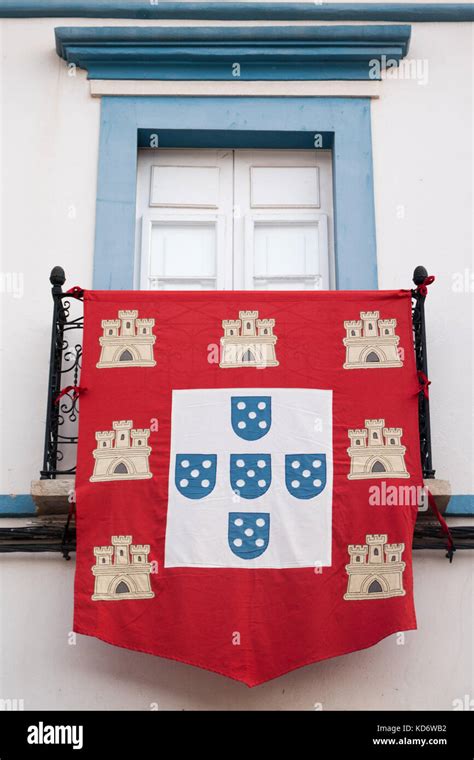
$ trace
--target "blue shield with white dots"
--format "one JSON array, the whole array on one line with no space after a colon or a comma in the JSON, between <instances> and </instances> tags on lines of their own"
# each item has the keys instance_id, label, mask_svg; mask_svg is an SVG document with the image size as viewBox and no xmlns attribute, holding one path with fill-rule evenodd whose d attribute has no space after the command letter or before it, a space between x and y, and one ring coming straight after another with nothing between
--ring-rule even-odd
<instances>
[{"instance_id":1,"label":"blue shield with white dots","mask_svg":"<svg viewBox=\"0 0 474 760\"><path fill-rule=\"evenodd\" d=\"M310 499L319 495L324 489L326 485L326 456L323 454L292 454L285 456L285 476L286 486L290 494L299 499Z\"/></svg>"},{"instance_id":2,"label":"blue shield with white dots","mask_svg":"<svg viewBox=\"0 0 474 760\"><path fill-rule=\"evenodd\" d=\"M270 523L270 514L261 512L254 513L238 512L230 512L229 517L228 540L231 551L237 556L242 559L248 560L257 558L263 554L269 545Z\"/></svg>"},{"instance_id":3,"label":"blue shield with white dots","mask_svg":"<svg viewBox=\"0 0 474 760\"><path fill-rule=\"evenodd\" d=\"M230 480L233 491L245 499L254 499L263 495L268 489L271 483L272 474L271 469L271 456L268 454L230 454Z\"/></svg>"},{"instance_id":4,"label":"blue shield with white dots","mask_svg":"<svg viewBox=\"0 0 474 760\"><path fill-rule=\"evenodd\" d=\"M232 427L235 433L241 438L249 441L258 440L267 434L271 426L271 396L233 396L231 399L231 417Z\"/></svg>"},{"instance_id":5,"label":"blue shield with white dots","mask_svg":"<svg viewBox=\"0 0 474 760\"><path fill-rule=\"evenodd\" d=\"M176 454L175 480L176 488L184 496L190 499L201 499L209 495L213 490L216 483L217 461L217 455L213 454Z\"/></svg>"}]
</instances>

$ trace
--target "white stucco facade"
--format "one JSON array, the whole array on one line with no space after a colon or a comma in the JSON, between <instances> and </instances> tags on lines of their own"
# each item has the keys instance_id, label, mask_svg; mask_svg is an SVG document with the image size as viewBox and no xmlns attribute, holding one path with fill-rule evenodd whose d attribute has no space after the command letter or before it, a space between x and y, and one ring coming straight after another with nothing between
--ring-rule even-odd
<instances>
[{"instance_id":1,"label":"white stucco facade","mask_svg":"<svg viewBox=\"0 0 474 760\"><path fill-rule=\"evenodd\" d=\"M25 709L218 709L450 709L472 691L472 559L469 552L460 552L450 567L441 552L418 552L413 559L419 631L392 637L373 648L308 667L252 690L205 671L113 647L83 636L71 637L74 560L68 563L53 555L0 555L0 698L23 699ZM1 196L1 393L0 494L27 494L42 462L52 305L48 277L53 265L63 266L68 284L91 288L101 99L92 95L85 71L69 69L54 50L54 27L169 25L173 22L60 18L0 20ZM472 336L473 314L472 221L472 29L468 23L413 23L409 59L428 62L420 71L420 79L392 79L377 83L331 83L299 83L297 91L377 95L371 100L378 273L380 289L409 288L414 267L420 263L436 276L426 303L434 468L438 477L450 480L453 495L474 494L472 475ZM175 90L192 96L205 84L179 82ZM219 83L219 94L231 95L245 83ZM246 83L245 94L262 93L262 83ZM296 94L293 83L282 84L288 95ZM4 518L2 526L26 523ZM218 23L194 21L193 26Z\"/></svg>"}]
</instances>

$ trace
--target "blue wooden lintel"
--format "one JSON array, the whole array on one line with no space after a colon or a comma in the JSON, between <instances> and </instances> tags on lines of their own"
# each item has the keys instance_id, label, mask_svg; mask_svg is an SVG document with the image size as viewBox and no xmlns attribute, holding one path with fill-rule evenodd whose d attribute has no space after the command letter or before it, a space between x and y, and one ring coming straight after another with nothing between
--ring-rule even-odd
<instances>
[{"instance_id":1,"label":"blue wooden lintel","mask_svg":"<svg viewBox=\"0 0 474 760\"><path fill-rule=\"evenodd\" d=\"M134 27L59 27L55 30L57 54L69 63L87 70L90 79L164 79L259 80L377 79L384 64L396 65L408 52L411 29L409 25L345 25L324 27L190 27L184 28ZM374 73L374 61L383 63Z\"/></svg>"}]
</instances>

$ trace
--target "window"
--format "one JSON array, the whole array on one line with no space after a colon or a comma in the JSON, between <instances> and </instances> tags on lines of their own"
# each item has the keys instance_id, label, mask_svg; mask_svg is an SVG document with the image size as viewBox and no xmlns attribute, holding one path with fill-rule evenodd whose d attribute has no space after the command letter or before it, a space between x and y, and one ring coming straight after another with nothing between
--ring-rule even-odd
<instances>
[{"instance_id":1,"label":"window","mask_svg":"<svg viewBox=\"0 0 474 760\"><path fill-rule=\"evenodd\" d=\"M334 284L332 253L332 165L330 151L216 150L189 150L140 150L138 159L136 245L136 283L142 289L267 289L271 290L330 289Z\"/></svg>"}]
</instances>

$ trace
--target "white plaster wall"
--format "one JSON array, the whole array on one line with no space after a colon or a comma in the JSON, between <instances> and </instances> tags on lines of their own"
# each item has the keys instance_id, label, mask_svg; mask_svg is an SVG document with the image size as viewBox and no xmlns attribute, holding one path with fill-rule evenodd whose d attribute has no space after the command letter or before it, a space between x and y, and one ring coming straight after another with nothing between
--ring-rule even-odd
<instances>
[{"instance_id":1,"label":"white plaster wall","mask_svg":"<svg viewBox=\"0 0 474 760\"><path fill-rule=\"evenodd\" d=\"M100 100L91 99L84 71L72 78L54 50L54 20L30 20L20 22L3 21L0 25L2 66L2 147L1 201L3 222L1 239L2 273L18 273L23 280L22 298L7 292L1 295L2 319L4 330L2 345L3 376L1 437L3 445L0 481L0 494L28 493L31 479L37 477L41 465L52 307L48 275L54 265L62 265L68 275L68 285L83 284L90 287L92 272Z\"/></svg>"},{"instance_id":2,"label":"white plaster wall","mask_svg":"<svg viewBox=\"0 0 474 760\"><path fill-rule=\"evenodd\" d=\"M308 667L253 690L191 667L115 648L79 635L75 646L67 643L72 621L73 564L54 556L0 556L0 697L24 699L26 708L147 709L153 701L163 709L314 709L315 702L327 709L451 709L453 700L472 694L472 559L461 552L450 567L439 552L415 554L415 576L419 631L408 633L402 646L393 637L371 649ZM23 297L2 291L2 380L0 493L27 493L41 466L51 310L48 275L55 263L64 266L69 285L91 286L100 100L91 98L84 71L71 78L54 51L54 27L62 25L102 25L101 19L0 21L1 147L1 272L23 275ZM412 268L420 262L438 277L427 301L435 467L440 477L450 478L454 493L472 493L472 423L468 415L472 383L472 293L453 290L453 276L466 270L471 277L472 94L471 89L472 46L469 24L414 24L410 56L429 60L429 82L424 87L413 81L384 81L380 100L373 102L373 138L380 287L409 287ZM141 25L142 21L106 20L108 25Z\"/></svg>"},{"instance_id":3,"label":"white plaster wall","mask_svg":"<svg viewBox=\"0 0 474 760\"><path fill-rule=\"evenodd\" d=\"M383 83L381 98L372 102L372 120L379 282L379 287L388 289L408 285L411 272L416 264L423 264L437 279L431 287L426 304L433 445L433 459L438 477L450 479L454 494L473 494L473 430L472 407L473 370L472 359L474 275L472 255L473 240L472 211L473 150L472 27L468 24L418 24L413 26L409 58L428 62L428 77L425 86L414 80L388 80Z\"/></svg>"}]
</instances>

